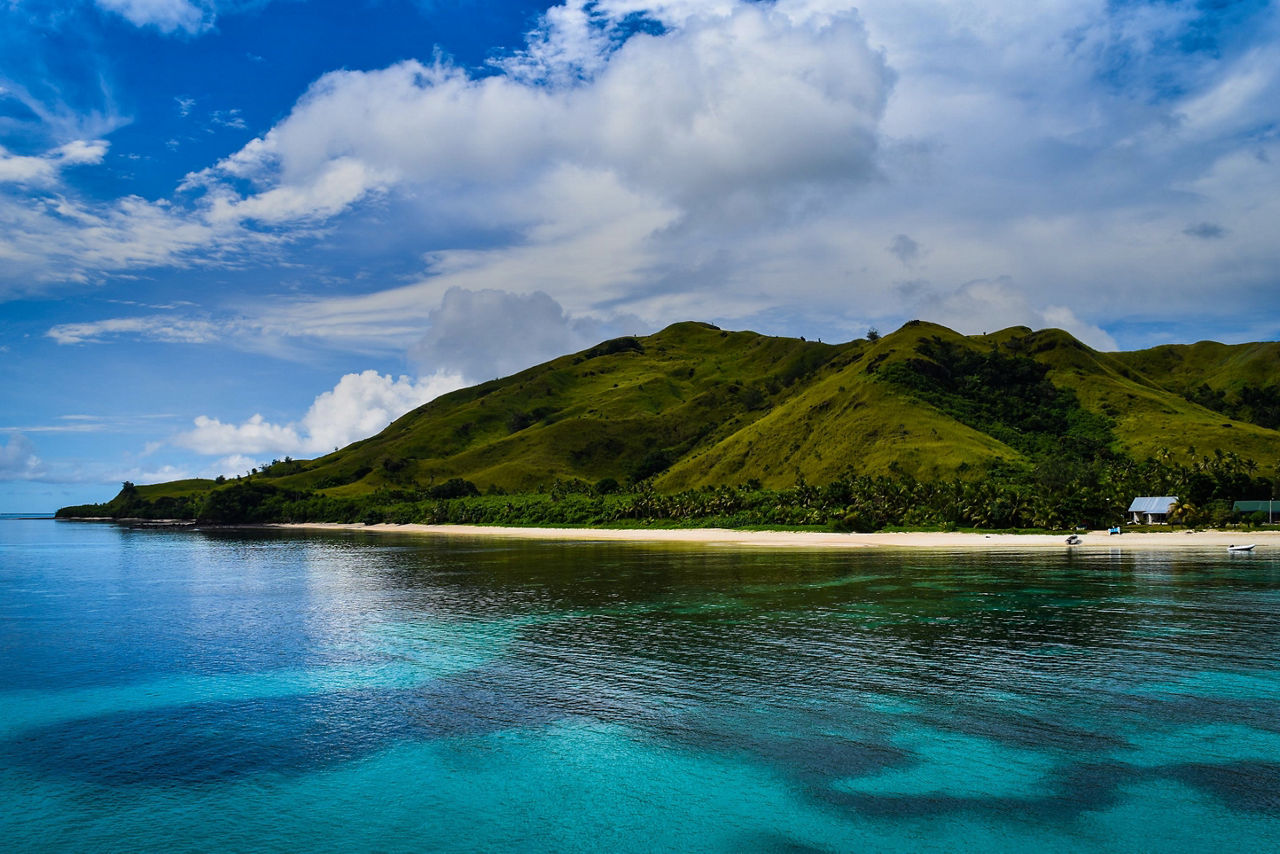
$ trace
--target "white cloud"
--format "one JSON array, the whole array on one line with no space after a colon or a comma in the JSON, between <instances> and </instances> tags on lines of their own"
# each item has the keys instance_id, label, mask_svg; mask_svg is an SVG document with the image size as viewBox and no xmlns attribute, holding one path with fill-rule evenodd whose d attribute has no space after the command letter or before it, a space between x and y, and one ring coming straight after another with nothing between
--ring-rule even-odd
<instances>
[{"instance_id":1,"label":"white cloud","mask_svg":"<svg viewBox=\"0 0 1280 854\"><path fill-rule=\"evenodd\" d=\"M270 451L283 451L296 452L302 450L304 442L294 425L278 425L267 422L260 414L255 414L239 425L225 423L217 419L202 415L197 417L194 422L196 428L175 438L175 444L204 454L255 453Z\"/></svg>"},{"instance_id":2,"label":"white cloud","mask_svg":"<svg viewBox=\"0 0 1280 854\"><path fill-rule=\"evenodd\" d=\"M379 71L339 71L322 76L279 125L212 169L190 176L188 187L206 186L224 215L268 220L331 214L392 183L506 191L512 181L531 187L566 165L615 176L629 191L691 206L722 206L738 195L866 178L873 170L876 125L890 80L881 58L870 50L856 14L801 15L789 7L734 3L661 36L635 36L604 58L594 39L565 37L564 26L580 26L581 8L552 11L547 28L531 48L540 63L579 69L585 53L591 76L572 85L547 86L515 74L476 78L441 59L429 66L411 60ZM265 189L241 199L222 177L253 179ZM298 200L296 204L259 203L274 195ZM521 223L528 210L495 212Z\"/></svg>"},{"instance_id":3,"label":"white cloud","mask_svg":"<svg viewBox=\"0 0 1280 854\"><path fill-rule=\"evenodd\" d=\"M0 182L7 182L25 184L47 184L52 182L57 174L56 163L51 159L43 157L13 155L0 148Z\"/></svg>"},{"instance_id":4,"label":"white cloud","mask_svg":"<svg viewBox=\"0 0 1280 854\"><path fill-rule=\"evenodd\" d=\"M901 291L921 319L930 320L966 334L988 333L1012 326L1025 325L1034 329L1057 328L1065 330L1084 343L1096 349L1111 351L1118 349L1115 340L1098 326L1081 321L1069 306L1055 305L1040 309L1031 304L1026 294L1006 281L973 281L949 293L919 292L909 287Z\"/></svg>"},{"instance_id":5,"label":"white cloud","mask_svg":"<svg viewBox=\"0 0 1280 854\"><path fill-rule=\"evenodd\" d=\"M247 123L241 114L241 110L237 108L226 110L219 110L213 111L210 115L210 119L211 123L217 126L235 129L246 129Z\"/></svg>"},{"instance_id":6,"label":"white cloud","mask_svg":"<svg viewBox=\"0 0 1280 854\"><path fill-rule=\"evenodd\" d=\"M464 383L456 373L440 372L415 380L402 376L394 380L390 375L382 376L371 369L358 374L346 374L333 389L318 396L300 423L308 450L322 451L342 446L380 431L396 418L444 393L463 387Z\"/></svg>"},{"instance_id":7,"label":"white cloud","mask_svg":"<svg viewBox=\"0 0 1280 854\"><path fill-rule=\"evenodd\" d=\"M231 477L249 472L265 461L240 454L235 454L223 458L205 469L204 476L212 478L219 476Z\"/></svg>"},{"instance_id":8,"label":"white cloud","mask_svg":"<svg viewBox=\"0 0 1280 854\"><path fill-rule=\"evenodd\" d=\"M292 234L246 231L209 222L176 208L166 201L149 201L137 196L127 196L106 204L82 201L54 186L47 192L8 198L0 192L0 299L47 288L52 283L96 283L110 274L164 266L235 266L302 234L296 228Z\"/></svg>"},{"instance_id":9,"label":"white cloud","mask_svg":"<svg viewBox=\"0 0 1280 854\"><path fill-rule=\"evenodd\" d=\"M46 336L63 345L100 342L116 336L133 336L169 343L206 343L217 340L225 328L211 322L163 316L113 318L87 322L59 324L47 330Z\"/></svg>"},{"instance_id":10,"label":"white cloud","mask_svg":"<svg viewBox=\"0 0 1280 854\"><path fill-rule=\"evenodd\" d=\"M149 27L167 35L190 36L199 35L210 31L219 16L249 10L254 10L266 5L272 0L94 0L97 6L106 11L118 15L137 27Z\"/></svg>"},{"instance_id":11,"label":"white cloud","mask_svg":"<svg viewBox=\"0 0 1280 854\"><path fill-rule=\"evenodd\" d=\"M273 453L294 454L322 454L375 434L404 413L442 394L463 387L459 375L441 372L415 380L405 376L397 378L369 370L343 376L333 389L320 394L304 416L297 422L273 425L257 413L239 425L203 415L195 418L194 429L174 437L173 444L204 454L215 455L242 455Z\"/></svg>"},{"instance_id":12,"label":"white cloud","mask_svg":"<svg viewBox=\"0 0 1280 854\"><path fill-rule=\"evenodd\" d=\"M7 443L0 445L0 480L30 480L40 478L44 472L44 468L33 444L20 433L10 433Z\"/></svg>"},{"instance_id":13,"label":"white cloud","mask_svg":"<svg viewBox=\"0 0 1280 854\"><path fill-rule=\"evenodd\" d=\"M42 155L13 155L0 146L0 183L11 183L40 186L48 186L56 183L62 166L87 165L98 164L103 160L109 144L103 140L74 140Z\"/></svg>"},{"instance_id":14,"label":"white cloud","mask_svg":"<svg viewBox=\"0 0 1280 854\"><path fill-rule=\"evenodd\" d=\"M509 233L512 239L485 249L440 246L427 254L427 276L417 283L358 297L300 301L261 312L277 319L282 334L314 335L338 342L412 334L451 289L549 294L576 314L601 313L599 306L631 301L641 312L655 285L678 291L690 283L659 284L676 270L706 269L708 256L736 252L756 234L842 199L874 179L878 122L891 81L881 57L870 49L853 9L819 10L802 3L758 4L732 2L705 6L660 36L634 35L619 46L609 35L622 17L587 23L580 3L555 12L524 54L505 65L508 74L476 78L441 59L430 65L409 61L378 71L339 71L318 80L283 122L214 167L188 176L184 184L215 225L257 224L277 227L332 218L371 198L395 196L405 229L427 220ZM755 292L741 295L742 304L761 302L763 286L746 274L734 282ZM696 289L724 301L723 281L709 281Z\"/></svg>"},{"instance_id":15,"label":"white cloud","mask_svg":"<svg viewBox=\"0 0 1280 854\"><path fill-rule=\"evenodd\" d=\"M331 217L390 183L389 176L374 169L359 160L344 157L329 162L305 184L279 186L242 200L225 191L213 191L206 200L209 218L213 223L234 224L249 221L265 224L273 224Z\"/></svg>"},{"instance_id":16,"label":"white cloud","mask_svg":"<svg viewBox=\"0 0 1280 854\"><path fill-rule=\"evenodd\" d=\"M188 34L198 33L211 26L214 16L212 4L194 3L189 0L95 0L98 6L105 10L119 15L138 27L154 27L163 33L181 32Z\"/></svg>"},{"instance_id":17,"label":"white cloud","mask_svg":"<svg viewBox=\"0 0 1280 854\"><path fill-rule=\"evenodd\" d=\"M164 464L157 466L145 467L137 465L120 467L104 472L100 469L96 470L85 470L65 479L71 482L117 482L129 481L141 484L164 483L194 477L195 473L189 467Z\"/></svg>"},{"instance_id":18,"label":"white cloud","mask_svg":"<svg viewBox=\"0 0 1280 854\"><path fill-rule=\"evenodd\" d=\"M19 426L9 425L0 425L0 431L16 431L24 434L31 433L143 432L148 430L158 421L174 419L173 415L165 413L154 414L112 415L96 415L78 414L58 416L54 424L27 423Z\"/></svg>"},{"instance_id":19,"label":"white cloud","mask_svg":"<svg viewBox=\"0 0 1280 854\"><path fill-rule=\"evenodd\" d=\"M56 159L61 163L71 165L88 165L101 163L110 145L104 140L74 140L61 146L55 150Z\"/></svg>"},{"instance_id":20,"label":"white cloud","mask_svg":"<svg viewBox=\"0 0 1280 854\"><path fill-rule=\"evenodd\" d=\"M1280 123L1280 19L1274 7L1258 12L1220 45L1194 46L1215 37L1202 4L1050 0L1030 6L1006 0L860 0L779 0L772 4L733 0L572 0L549 11L525 47L478 76L444 59L322 75L276 126L220 162L188 175L174 203L133 199L90 205L60 191L49 156L0 166L52 189L23 205L0 205L0 266L16 281L96 281L106 274L149 266L237 263L323 228L328 246L358 245L377 223L425 258L423 274L337 297L316 291L239 303L245 329L353 349L410 344L452 291L545 294L570 317L636 314L659 324L690 317L745 323L782 316L798 334L809 320L859 334L868 321L885 327L926 307L903 301L898 286L905 274L938 305L977 301L971 282L997 282L1016 298L1020 323L1069 315L1086 334L1127 318L1227 312L1233 298L1275 291L1280 249L1269 226L1280 212L1280 158L1273 127ZM658 22L649 31L629 35L633 13ZM553 339L561 321L548 314L546 334Z\"/></svg>"}]
</instances>

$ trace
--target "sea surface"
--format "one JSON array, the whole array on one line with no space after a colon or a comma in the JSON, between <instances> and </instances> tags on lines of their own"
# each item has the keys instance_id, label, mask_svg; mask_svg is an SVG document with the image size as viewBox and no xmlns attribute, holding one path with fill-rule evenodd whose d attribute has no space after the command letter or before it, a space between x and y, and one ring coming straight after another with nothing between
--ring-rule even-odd
<instances>
[{"instance_id":1,"label":"sea surface","mask_svg":"<svg viewBox=\"0 0 1280 854\"><path fill-rule=\"evenodd\" d=\"M7 851L477 852L1264 851L1280 849L1280 554L1206 552L831 552L331 533L131 529L110 524L0 519L0 849Z\"/></svg>"}]
</instances>

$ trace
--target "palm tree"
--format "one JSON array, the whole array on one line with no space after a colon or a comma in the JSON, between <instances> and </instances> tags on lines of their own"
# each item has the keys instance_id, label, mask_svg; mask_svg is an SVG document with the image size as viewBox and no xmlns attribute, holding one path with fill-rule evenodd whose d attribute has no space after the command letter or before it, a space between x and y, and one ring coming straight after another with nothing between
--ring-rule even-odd
<instances>
[{"instance_id":1,"label":"palm tree","mask_svg":"<svg viewBox=\"0 0 1280 854\"><path fill-rule=\"evenodd\" d=\"M1168 516L1170 522L1188 522L1198 513L1198 509L1188 501L1184 500L1179 500L1170 505Z\"/></svg>"}]
</instances>

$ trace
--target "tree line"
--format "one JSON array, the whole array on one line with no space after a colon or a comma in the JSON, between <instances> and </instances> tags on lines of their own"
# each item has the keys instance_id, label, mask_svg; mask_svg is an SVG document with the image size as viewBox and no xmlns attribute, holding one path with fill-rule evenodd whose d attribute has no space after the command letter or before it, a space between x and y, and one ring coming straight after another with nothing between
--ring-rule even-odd
<instances>
[{"instance_id":1,"label":"tree line","mask_svg":"<svg viewBox=\"0 0 1280 854\"><path fill-rule=\"evenodd\" d=\"M58 516L192 520L212 524L303 522L542 525L656 525L738 527L789 527L866 532L895 528L1018 530L1061 530L1079 527L1098 528L1124 523L1129 502L1137 495L1178 495L1171 521L1188 525L1223 525L1239 521L1230 510L1234 500L1274 498L1280 485L1280 477L1260 473L1256 463L1225 451L1181 457L1162 451L1149 460L1137 461L1124 457L1043 461L1029 467L996 467L980 476L924 481L897 470L883 475L849 474L823 486L799 482L786 489L764 489L757 481L661 494L647 480L623 489L616 481L558 480L537 493L506 494L494 489L483 495L473 483L457 478L430 487L384 488L357 497L335 497L321 492L283 489L260 478L249 478L202 493L145 499L131 483L107 504L62 508Z\"/></svg>"}]
</instances>

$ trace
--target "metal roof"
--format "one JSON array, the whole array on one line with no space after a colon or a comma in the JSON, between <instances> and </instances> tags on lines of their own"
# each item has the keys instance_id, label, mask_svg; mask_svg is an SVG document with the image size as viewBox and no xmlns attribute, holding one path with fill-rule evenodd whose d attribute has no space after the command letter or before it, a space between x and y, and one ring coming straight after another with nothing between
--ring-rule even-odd
<instances>
[{"instance_id":1,"label":"metal roof","mask_svg":"<svg viewBox=\"0 0 1280 854\"><path fill-rule=\"evenodd\" d=\"M1128 509L1128 512L1167 514L1171 505L1178 501L1177 496L1145 496L1135 498Z\"/></svg>"},{"instance_id":2,"label":"metal roof","mask_svg":"<svg viewBox=\"0 0 1280 854\"><path fill-rule=\"evenodd\" d=\"M1233 511L1238 512L1269 512L1273 510L1280 510L1280 500L1269 501L1265 500L1260 501L1248 500L1234 501Z\"/></svg>"}]
</instances>

